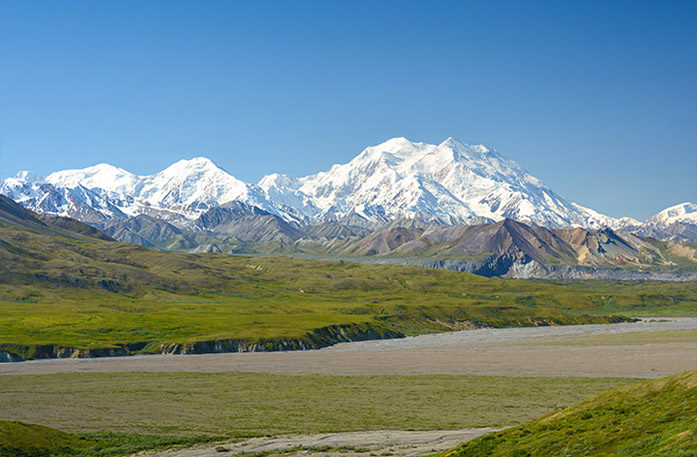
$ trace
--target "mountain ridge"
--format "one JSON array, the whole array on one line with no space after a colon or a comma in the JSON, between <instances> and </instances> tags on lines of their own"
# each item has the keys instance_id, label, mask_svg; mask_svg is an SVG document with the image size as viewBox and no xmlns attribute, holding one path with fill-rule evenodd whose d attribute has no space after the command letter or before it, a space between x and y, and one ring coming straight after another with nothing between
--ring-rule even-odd
<instances>
[{"instance_id":1,"label":"mountain ridge","mask_svg":"<svg viewBox=\"0 0 697 457\"><path fill-rule=\"evenodd\" d=\"M348 163L334 165L329 170L299 178L276 173L265 176L256 184L244 183L206 157L178 161L154 175L136 175L110 164L100 164L82 169L57 171L44 178L27 171L0 182L0 192L28 208L46 215L72 217L100 228L112 225L118 220L144 215L167 222L182 230L195 230L198 219L211 209L235 202L259 209L292 225L314 225L330 222L354 223L375 228L394 221L410 220L439 225L474 225L510 219L532 225L554 229L580 227L592 230L608 227L618 231L673 241L697 242L697 205L687 202L667 209L643 222L630 218L613 218L565 199L519 165L484 145L469 145L450 138L437 145L411 141L398 137L365 149Z\"/></svg>"},{"instance_id":2,"label":"mountain ridge","mask_svg":"<svg viewBox=\"0 0 697 457\"><path fill-rule=\"evenodd\" d=\"M207 252L239 254L307 256L373 263L408 264L469 272L488 277L551 278L563 279L584 278L660 280L683 281L697 279L697 246L678 241L662 242L629 234L619 234L610 229L591 231L582 228L566 229L552 229L529 225L509 219L493 223L453 226L432 224L414 219L389 221L383 224L371 223L356 214L342 222L328 222L303 226L288 222L276 215L237 201L211 208L200 216L189 229L181 229L166 221L143 214L133 217L110 220L98 226L104 233L90 226L66 217L37 215L4 196L0 196L0 207L8 214L18 214L6 222L15 224L19 220L30 228L55 231L53 227L73 233L110 240L114 239L166 251L202 253Z\"/></svg>"}]
</instances>

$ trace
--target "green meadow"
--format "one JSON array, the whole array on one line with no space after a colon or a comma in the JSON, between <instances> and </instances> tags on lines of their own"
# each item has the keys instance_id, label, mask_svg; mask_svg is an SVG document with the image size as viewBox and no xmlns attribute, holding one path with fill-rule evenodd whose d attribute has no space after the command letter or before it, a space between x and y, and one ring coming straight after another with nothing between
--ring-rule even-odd
<instances>
[{"instance_id":1,"label":"green meadow","mask_svg":"<svg viewBox=\"0 0 697 457\"><path fill-rule=\"evenodd\" d=\"M120 456L132 454L146 450L170 449L190 446L199 443L214 441L217 438L207 436L185 437L160 436L110 433L72 434L48 427L14 421L0 420L0 457L97 457Z\"/></svg>"},{"instance_id":2,"label":"green meadow","mask_svg":"<svg viewBox=\"0 0 697 457\"><path fill-rule=\"evenodd\" d=\"M686 329L684 330L678 330L647 332L637 332L614 334L597 335L579 336L567 336L550 339L542 343L538 342L528 344L549 344L559 346L601 346L624 345L637 345L657 343L693 343L697 346L697 329Z\"/></svg>"},{"instance_id":3,"label":"green meadow","mask_svg":"<svg viewBox=\"0 0 697 457\"><path fill-rule=\"evenodd\" d=\"M231 339L271 347L278 342L295 341L314 347L336 342L328 328L343 328L353 335L372 331L373 337L445 331L483 325L501 327L552 324L606 323L637 315L697 315L697 285L693 283L581 282L542 282L485 278L465 273L409 266L366 264L281 257L259 257L212 254L163 253L138 246L88 237L69 232L52 232L44 228L24 228L0 222L0 349L31 359L39 345L52 345L86 350L116 348L127 353L158 352L163 344L180 344Z\"/></svg>"},{"instance_id":4,"label":"green meadow","mask_svg":"<svg viewBox=\"0 0 697 457\"><path fill-rule=\"evenodd\" d=\"M486 435L462 445L457 449L444 453L441 457L511 457L601 456L694 457L697 453L697 370L665 378L638 383L607 392L555 413L548 414L522 426Z\"/></svg>"},{"instance_id":5,"label":"green meadow","mask_svg":"<svg viewBox=\"0 0 697 457\"><path fill-rule=\"evenodd\" d=\"M105 241L74 234L55 235L0 223L0 349L29 359L50 346L94 350L115 348L129 354L158 352L162 345L238 339L268 349L278 342L294 341L316 346L334 343L338 335L379 337L449 331L480 326L504 327L618 322L634 316L697 316L697 287L694 283L564 282L490 279L458 272L406 266L367 264L292 258L163 253L128 244ZM629 379L599 378L530 378L483 376L350 376L183 372L179 373L84 373L29 376L0 376L0 426L0 456L119 455L216 439L278 434L391 429L450 429L521 424L609 389L636 382ZM658 340L690 341L693 332L662 335ZM651 335L634 335L633 339L652 339Z\"/></svg>"},{"instance_id":6,"label":"green meadow","mask_svg":"<svg viewBox=\"0 0 697 457\"><path fill-rule=\"evenodd\" d=\"M366 376L294 375L251 373L182 373L85 373L42 375L0 376L0 402L3 418L44 425L75 433L107 431L132 434L194 436L203 434L233 437L388 429L409 430L453 429L520 424L609 389L637 381L633 379L425 375Z\"/></svg>"}]
</instances>

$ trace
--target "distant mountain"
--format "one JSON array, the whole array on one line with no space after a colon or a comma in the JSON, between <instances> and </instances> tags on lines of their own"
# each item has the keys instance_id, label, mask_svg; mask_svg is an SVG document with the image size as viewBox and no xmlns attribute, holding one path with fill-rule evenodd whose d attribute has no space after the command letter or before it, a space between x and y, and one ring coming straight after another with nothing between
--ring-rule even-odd
<instances>
[{"instance_id":1,"label":"distant mountain","mask_svg":"<svg viewBox=\"0 0 697 457\"><path fill-rule=\"evenodd\" d=\"M394 138L382 144L368 148L347 164L333 166L330 170L298 179L291 176L270 175L261 180L259 186L270 196L290 206L300 204L304 215L314 219L338 218L355 213L368 219L384 221L396 219L421 217L426 220L446 224L479 223L496 221L508 218L527 223L552 227L581 226L591 228L599 228L612 219L573 204L557 194L516 163L481 145L468 145L449 138L439 145L411 142L404 138Z\"/></svg>"},{"instance_id":2,"label":"distant mountain","mask_svg":"<svg viewBox=\"0 0 697 457\"><path fill-rule=\"evenodd\" d=\"M121 202L106 195L102 189L90 189L78 184L73 187L67 187L55 186L37 175L26 172L20 172L16 177L7 179L0 183L0 193L10 198L24 207L41 214L55 216L71 217L87 223L99 223L113 218L126 217L119 207Z\"/></svg>"},{"instance_id":3,"label":"distant mountain","mask_svg":"<svg viewBox=\"0 0 697 457\"><path fill-rule=\"evenodd\" d=\"M666 271L679 269L678 263L692 265L691 272L697 268L697 250L695 246L645 239L629 234L620 234L608 228L596 231L579 228L569 229L551 229L528 225L508 219L496 223L468 226L432 227L428 229L395 227L373 233L344 247L343 254L365 257L387 263L407 263L466 271L486 276L557 278L570 278L593 277L611 279L659 279L660 275L637 273L643 270ZM674 277L669 274L662 279Z\"/></svg>"},{"instance_id":4,"label":"distant mountain","mask_svg":"<svg viewBox=\"0 0 697 457\"><path fill-rule=\"evenodd\" d=\"M635 232L639 235L663 240L697 242L697 204L687 202L670 207L647 219Z\"/></svg>"},{"instance_id":5,"label":"distant mountain","mask_svg":"<svg viewBox=\"0 0 697 457\"><path fill-rule=\"evenodd\" d=\"M114 239L91 226L76 220L64 217L48 216L38 214L26 209L12 200L0 194L0 224L6 224L10 226L24 228L40 234L55 235L72 238L80 238L84 237L93 238L105 241L115 241ZM5 243L5 240L0 239L0 244Z\"/></svg>"},{"instance_id":6,"label":"distant mountain","mask_svg":"<svg viewBox=\"0 0 697 457\"><path fill-rule=\"evenodd\" d=\"M155 175L138 176L108 164L101 164L83 169L58 171L44 179L26 171L2 182L0 192L27 207L45 214L68 216L91 222L144 214L168 221L183 228L211 208L235 201L257 207L288 222L315 223L337 220L355 215L376 223L407 218L445 224L479 223L497 221L506 218L554 228L576 226L591 228L616 225L614 220L567 201L515 163L483 145L467 145L450 138L439 145L411 142L403 138L394 138L382 144L368 148L347 164L333 166L330 170L302 178L276 174L266 176L257 185L241 182L208 159L200 158L179 161Z\"/></svg>"},{"instance_id":7,"label":"distant mountain","mask_svg":"<svg viewBox=\"0 0 697 457\"><path fill-rule=\"evenodd\" d=\"M107 220L146 214L184 227L209 209L229 202L238 201L281 215L288 220L296 219L293 208L284 208L267 199L263 190L257 186L245 183L235 178L207 158L178 161L158 174L147 176L138 176L108 164L102 164L78 170L66 170L53 173L46 178L27 172L21 172L15 177L4 180L0 185L0 192L28 208L43 214L59 215L76 218L91 223L99 223Z\"/></svg>"},{"instance_id":8,"label":"distant mountain","mask_svg":"<svg viewBox=\"0 0 697 457\"><path fill-rule=\"evenodd\" d=\"M161 219L142 214L134 217L113 219L96 225L107 234L119 240L152 248L169 251L206 252L265 252L286 247L305 235L296 226L275 215L254 206L250 206L238 201L233 202L210 208L196 219L188 223L186 228L181 228Z\"/></svg>"},{"instance_id":9,"label":"distant mountain","mask_svg":"<svg viewBox=\"0 0 697 457\"><path fill-rule=\"evenodd\" d=\"M104 239L116 239L152 248L169 251L235 253L250 254L283 254L384 263L410 264L471 272L484 276L492 276L572 279L576 278L692 280L697 278L697 246L682 242L664 242L629 234L621 234L612 230L554 229L528 225L508 219L494 223L451 226L429 223L416 219L402 219L382 223L370 222L355 214L340 221L329 221L311 225L301 225L287 222L278 216L237 201L209 209L192 222L190 229L182 229L167 222L144 214L133 217L115 218L99 224L104 234L90 226L66 217L38 215L0 195L0 222L58 233L68 232Z\"/></svg>"},{"instance_id":10,"label":"distant mountain","mask_svg":"<svg viewBox=\"0 0 697 457\"><path fill-rule=\"evenodd\" d=\"M95 226L120 239L162 249L196 250L202 244L219 249L249 249L248 242L274 241L292 250L292 243L318 247L331 245L331 251L344 247L346 237L355 237L392 227L416 227L476 225L498 222L507 219L551 229L583 228L589 230L610 229L663 240L697 242L697 212L693 203L686 203L667 209L643 223L631 218L613 218L566 200L513 161L482 145L468 145L450 138L438 145L412 142L404 138L394 138L379 145L367 148L347 164L333 165L328 171L300 178L277 174L267 175L257 184L249 184L239 180L206 158L182 160L153 175L139 176L108 164L102 164L83 169L54 172L45 179L27 171L0 182L0 192L27 208L45 215L71 217Z\"/></svg>"},{"instance_id":11,"label":"distant mountain","mask_svg":"<svg viewBox=\"0 0 697 457\"><path fill-rule=\"evenodd\" d=\"M240 240L262 243L276 242L285 243L291 243L303 236L303 232L283 219L273 214L239 202L232 202L225 205L208 210L195 221L195 228L214 234L235 237Z\"/></svg>"},{"instance_id":12,"label":"distant mountain","mask_svg":"<svg viewBox=\"0 0 697 457\"><path fill-rule=\"evenodd\" d=\"M137 176L119 168L106 164L102 164L84 169L59 171L48 176L45 181L59 188L73 188L80 186L93 190L99 189L105 192L120 208L124 214L133 215L157 212L174 213L189 219L194 219L207 210L232 201L239 201L273 212L282 213L282 209L275 206L258 186L247 184L235 178L208 159L200 157L195 159L178 161L159 173L147 176ZM292 220L292 215L283 214Z\"/></svg>"},{"instance_id":13,"label":"distant mountain","mask_svg":"<svg viewBox=\"0 0 697 457\"><path fill-rule=\"evenodd\" d=\"M121 241L140 245L151 248L155 248L163 250L191 250L197 247L198 243L193 236L186 233L179 228L165 221L143 214L134 217L113 219L99 225L99 228L105 233Z\"/></svg>"}]
</instances>

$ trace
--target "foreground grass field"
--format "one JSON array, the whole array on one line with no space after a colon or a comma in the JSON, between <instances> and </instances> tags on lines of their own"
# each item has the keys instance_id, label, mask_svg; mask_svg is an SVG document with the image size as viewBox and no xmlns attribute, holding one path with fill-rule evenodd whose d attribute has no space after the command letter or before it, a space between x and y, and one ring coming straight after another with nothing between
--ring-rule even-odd
<instances>
[{"instance_id":1,"label":"foreground grass field","mask_svg":"<svg viewBox=\"0 0 697 457\"><path fill-rule=\"evenodd\" d=\"M526 457L565 456L611 456L692 457L697 455L697 370L682 374L627 386L597 396L558 412L547 415L522 426L483 436L444 454L443 457L508 456Z\"/></svg>"},{"instance_id":2,"label":"foreground grass field","mask_svg":"<svg viewBox=\"0 0 697 457\"><path fill-rule=\"evenodd\" d=\"M39 425L0 420L0 457L51 457L55 456L66 457L100 457L128 455L144 450L167 449L189 446L194 444L211 441L216 438L203 436L186 438L178 437L163 437L143 435L103 433L83 434L72 434Z\"/></svg>"},{"instance_id":3,"label":"foreground grass field","mask_svg":"<svg viewBox=\"0 0 697 457\"><path fill-rule=\"evenodd\" d=\"M240 436L392 429L405 430L452 429L519 424L606 390L637 381L630 379L606 378L530 378L479 376L366 376L276 375L245 373L204 374L200 373L80 373L64 375L27 376L0 376L0 418L46 425L70 432L113 432L164 435L193 436L201 434Z\"/></svg>"}]
</instances>

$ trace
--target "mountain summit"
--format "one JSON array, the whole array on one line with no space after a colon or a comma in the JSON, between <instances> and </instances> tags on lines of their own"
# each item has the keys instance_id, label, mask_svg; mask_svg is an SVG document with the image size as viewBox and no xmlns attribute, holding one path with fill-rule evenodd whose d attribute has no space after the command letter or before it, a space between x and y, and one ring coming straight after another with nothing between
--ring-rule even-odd
<instances>
[{"instance_id":1,"label":"mountain summit","mask_svg":"<svg viewBox=\"0 0 697 457\"><path fill-rule=\"evenodd\" d=\"M191 227L206 210L235 202L255 207L289 222L307 224L341 220L364 221L368 224L407 219L444 225L485 223L510 219L533 225L555 228L580 227L591 229L606 227L617 229L636 229L642 224L630 218L615 219L568 201L516 163L484 145L469 145L450 138L437 145L411 141L398 137L365 149L348 163L334 165L327 171L299 178L290 175L272 174L265 177L257 184L244 183L205 157L178 161L159 173L142 177L106 163L79 170L66 170L53 173L45 179L25 171L0 183L0 192L30 209L44 214L67 216L94 223L142 214L169 221L182 228ZM694 214L693 203L670 209L653 224L662 231L686 214ZM690 227L696 225L688 215L687 222L675 222Z\"/></svg>"},{"instance_id":2,"label":"mountain summit","mask_svg":"<svg viewBox=\"0 0 697 457\"><path fill-rule=\"evenodd\" d=\"M697 205L693 203L685 202L680 204L670 207L660 212L646 220L637 233L643 236L648 236L660 239L664 239L678 241L697 241Z\"/></svg>"},{"instance_id":3,"label":"mountain summit","mask_svg":"<svg viewBox=\"0 0 697 457\"><path fill-rule=\"evenodd\" d=\"M287 179L269 184L263 179L261 184L269 194L302 196L313 203L319 212L308 216L321 219L343 217L353 212L371 220L388 220L402 218L417 218L449 224L494 221L510 218L523 222L554 227L580 226L594 228L605 225L592 214L561 197L515 162L482 145L469 145L450 138L438 145L412 142L404 138L394 138L379 145L367 148L347 164L333 166L330 170L295 180Z\"/></svg>"}]
</instances>

